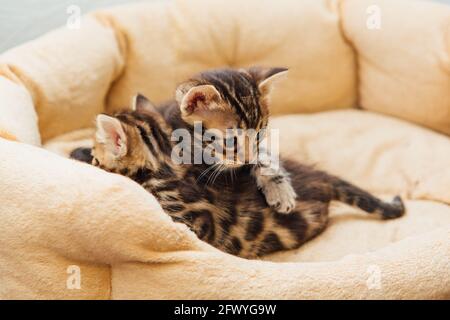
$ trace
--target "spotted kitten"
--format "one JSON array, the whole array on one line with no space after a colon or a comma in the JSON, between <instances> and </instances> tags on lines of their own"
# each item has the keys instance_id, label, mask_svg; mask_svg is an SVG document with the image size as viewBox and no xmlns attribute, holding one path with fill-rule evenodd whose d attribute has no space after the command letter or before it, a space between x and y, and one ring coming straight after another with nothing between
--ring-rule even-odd
<instances>
[{"instance_id":1,"label":"spotted kitten","mask_svg":"<svg viewBox=\"0 0 450 320\"><path fill-rule=\"evenodd\" d=\"M288 73L286 68L267 68L253 67L248 69L241 69L237 70L228 68L202 72L179 85L176 91L176 100L160 106L159 110L173 128L184 128L190 131L193 136L193 140L195 144L194 131L194 122L201 122L205 130L213 129L219 132L225 141L225 145L229 145L227 141L231 139L231 148L223 148L223 154L215 154L222 166L213 169L227 169L232 170L245 165L251 167L250 175L254 177L257 185L264 195L267 202L271 207L280 213L290 213L295 205L296 194L290 182L289 174L281 165L275 166L269 165L274 161L255 161L255 156L269 160L273 160L270 154L261 148L256 152L247 145L235 136L230 136L230 130L254 130L258 132L257 139L262 141L264 130L267 126L269 115L269 96L275 82ZM74 150L72 157L80 159L87 159L82 150ZM225 153L231 149L234 154L234 158L230 160ZM237 150L246 150L243 158L239 158ZM201 148L205 147L203 141L199 143Z\"/></svg>"},{"instance_id":2,"label":"spotted kitten","mask_svg":"<svg viewBox=\"0 0 450 320\"><path fill-rule=\"evenodd\" d=\"M207 176L202 176L207 165L174 164L171 155L174 145L170 138L175 127L144 97L140 96L135 99L134 110L120 112L112 116L102 114L97 117L97 128L92 155L92 163L108 171L128 176L154 195L174 221L184 223L194 231L199 238L226 252L246 258L254 258L278 251L296 248L322 231L327 225L329 203L334 199L388 219L400 217L405 211L400 197L395 197L392 203L386 203L353 185L338 178L292 161L285 161L285 168L291 175L291 182L297 195L293 211L288 215L279 213L268 205L263 195L255 184L251 166L241 166L235 169L236 173L233 179L227 174L220 175L213 184L206 183Z\"/></svg>"},{"instance_id":3,"label":"spotted kitten","mask_svg":"<svg viewBox=\"0 0 450 320\"><path fill-rule=\"evenodd\" d=\"M262 140L263 129L267 128L269 116L269 99L271 91L277 81L287 74L287 68L269 68L254 67L247 69L233 69L229 68L205 71L179 85L176 91L176 105L172 101L171 106L163 106L162 111L169 122L175 127L179 128L185 126L192 132L192 125L197 121L202 122L205 128L219 130L225 139L230 139L230 129L253 130L260 132L258 138ZM225 169L235 168L252 163L250 173L255 179L257 185L264 195L267 202L271 207L280 213L289 213L295 206L296 193L291 184L288 172L281 166L271 166L264 162L251 163L256 155L249 146L239 145L246 151L244 159L238 159L237 153L239 140L235 137L236 144L234 148L235 157L230 161L224 160L225 154L218 155ZM263 149L258 149L261 158L271 158L270 154L262 155Z\"/></svg>"}]
</instances>

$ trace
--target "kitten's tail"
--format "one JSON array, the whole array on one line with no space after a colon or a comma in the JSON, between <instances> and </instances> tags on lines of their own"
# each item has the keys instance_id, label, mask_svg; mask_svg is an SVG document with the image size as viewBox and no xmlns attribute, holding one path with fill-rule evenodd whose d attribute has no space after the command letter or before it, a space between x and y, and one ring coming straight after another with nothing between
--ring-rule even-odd
<instances>
[{"instance_id":1,"label":"kitten's tail","mask_svg":"<svg viewBox=\"0 0 450 320\"><path fill-rule=\"evenodd\" d=\"M365 191L345 181L339 179L333 180L333 199L361 209L368 213L372 213L380 215L383 219L393 219L402 216L405 212L405 208L402 200L399 196L395 196L391 202L385 202Z\"/></svg>"}]
</instances>

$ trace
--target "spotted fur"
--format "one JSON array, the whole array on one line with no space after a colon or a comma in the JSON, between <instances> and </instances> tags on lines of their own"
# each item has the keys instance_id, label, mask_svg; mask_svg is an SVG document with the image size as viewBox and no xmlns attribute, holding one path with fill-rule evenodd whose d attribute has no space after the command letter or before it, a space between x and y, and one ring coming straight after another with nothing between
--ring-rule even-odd
<instances>
[{"instance_id":1,"label":"spotted fur","mask_svg":"<svg viewBox=\"0 0 450 320\"><path fill-rule=\"evenodd\" d=\"M165 108L175 113L165 118L172 122L173 126L178 128L186 124L191 125L196 121L202 121L207 129L212 128L222 130L233 128L247 130L252 129L261 133L267 127L269 116L269 100L271 91L276 81L288 71L284 68L269 68L253 67L248 69L220 69L203 72L183 83L177 88L176 96L178 106L174 108ZM253 165L250 173L255 179L257 186L263 193L268 204L279 213L290 213L295 205L296 194L291 184L288 172L282 166L270 167L259 163ZM244 161L238 163L237 144L234 150L234 160L232 164L224 163L226 167L235 168L250 163L256 154L251 152L253 149L247 145L243 148L247 150ZM262 139L258 134L257 140ZM263 152L260 148L259 153Z\"/></svg>"},{"instance_id":2,"label":"spotted fur","mask_svg":"<svg viewBox=\"0 0 450 320\"><path fill-rule=\"evenodd\" d=\"M292 161L284 161L284 167L291 175L293 187L298 196L291 214L282 214L270 207L255 183L249 166L242 166L236 169L236 175L226 174L219 175L212 185L208 183L209 174L201 175L209 168L205 165L177 165L173 163L170 154L171 146L170 135L173 128L157 110L148 112L126 111L114 115L125 134L126 152L111 162L107 144L97 135L92 153L93 157L92 163L106 170L127 176L139 183L158 199L166 213L170 215L174 221L186 224L199 238L228 253L246 258L254 258L266 255L277 251L296 248L322 231L327 225L329 203L334 200L343 202L387 219L399 217L405 212L400 198L396 197L392 203L386 203L357 187L336 177Z\"/></svg>"},{"instance_id":3,"label":"spotted fur","mask_svg":"<svg viewBox=\"0 0 450 320\"><path fill-rule=\"evenodd\" d=\"M360 208L370 213L376 213L386 218L394 218L403 214L403 205L400 198L395 198L393 203L385 203L362 190L337 178L287 160L282 167L272 168L262 163L255 165L244 163L232 166L232 169L218 174L207 165L174 165L170 156L173 147L169 138L172 130L186 127L192 133L194 121L202 121L207 129L212 128L223 130L230 128L253 129L258 130L266 128L269 115L269 95L273 78L286 70L278 68L251 68L246 70L223 69L204 72L183 83L178 87L175 101L154 108L142 95L136 98L135 105L148 105L141 110L125 111L115 115L116 123L112 122L107 125L114 131L112 136L114 148L106 148L112 143L105 140L105 132L97 132L92 163L104 169L130 177L152 193L160 202L165 210L175 221L187 224L202 239L227 252L244 257L250 258L285 249L296 248L325 228L328 217L328 204L334 199ZM74 158L90 158L87 149L73 151Z\"/></svg>"}]
</instances>

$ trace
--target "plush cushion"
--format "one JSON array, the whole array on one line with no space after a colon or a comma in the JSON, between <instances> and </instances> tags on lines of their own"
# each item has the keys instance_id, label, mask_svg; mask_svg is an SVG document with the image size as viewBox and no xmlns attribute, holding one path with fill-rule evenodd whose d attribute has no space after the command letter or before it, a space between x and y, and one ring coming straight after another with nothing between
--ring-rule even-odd
<instances>
[{"instance_id":1,"label":"plush cushion","mask_svg":"<svg viewBox=\"0 0 450 320\"><path fill-rule=\"evenodd\" d=\"M304 162L326 168L332 172L349 180L367 189L372 190L380 194L399 194L407 198L434 200L440 202L449 203L450 189L450 170L448 154L450 142L448 137L416 126L407 122L372 113L353 110L338 112L327 112L309 115L288 116L274 120L272 126L280 130L279 137L290 137L280 139L282 155L291 156Z\"/></svg>"},{"instance_id":2,"label":"plush cushion","mask_svg":"<svg viewBox=\"0 0 450 320\"><path fill-rule=\"evenodd\" d=\"M109 100L111 108L123 107L129 100L130 95L139 90L158 102L173 96L174 86L193 74L205 69L224 66L243 67L252 65L283 66L290 68L289 80L280 85L273 98L275 112L315 111L349 107L353 106L356 96L355 58L351 47L347 45L339 29L339 17L336 3L312 0L300 1L294 0L282 1L274 5L272 0L251 0L247 1L231 0L210 1L204 0L183 1L179 0L168 6L160 5L148 10L151 5L130 6L126 9L113 9L101 14L117 24L127 44L127 65L125 73L115 85ZM287 19L287 11L292 19Z\"/></svg>"},{"instance_id":3,"label":"plush cushion","mask_svg":"<svg viewBox=\"0 0 450 320\"><path fill-rule=\"evenodd\" d=\"M240 0L220 1L195 0L188 3L183 1L143 3L101 11L84 19L79 30L60 29L24 46L10 50L0 57L0 63L13 68L15 75L23 81L33 96L39 116L39 127L43 141L69 130L91 126L95 114L105 109L112 110L128 105L131 96L139 92L151 97L154 102L161 102L172 97L177 83L202 70L226 65L237 67L254 65L285 66L291 69L289 80L280 86L274 96L274 111L279 112L315 111L353 106L356 94L355 58L351 47L346 44L339 30L339 18L336 5L327 5L327 1L283 1L274 6L271 1L249 0L243 5ZM285 19L286 11L292 15L293 19ZM253 11L255 7L259 8L256 15ZM77 121L72 120L76 114Z\"/></svg>"},{"instance_id":4,"label":"plush cushion","mask_svg":"<svg viewBox=\"0 0 450 320\"><path fill-rule=\"evenodd\" d=\"M411 196L407 202L407 215L401 219L383 222L342 205L332 205L330 226L323 234L299 249L268 256L267 260L299 263L293 264L276 264L259 261L247 261L221 253L200 241L182 225L172 223L151 195L129 180L30 146L3 141L0 146L4 159L0 173L4 181L0 190L2 203L7 210L2 210L3 228L0 242L9 244L0 253L2 275L15 274L4 281L4 297L129 298L400 298L448 298L448 263L450 224L450 196L441 201ZM343 117L354 123L373 123L376 130L369 128L366 132L357 124L346 129L348 134L364 133L365 141L377 144L378 135L389 125L393 132L402 130L419 140L418 146L449 157L450 145L438 135L399 121L361 111L337 111L313 116L287 116L273 120L273 126L292 129L281 133L288 133L294 142L288 145L303 151L296 157L311 159L316 155L326 158L345 159L345 168L358 167L359 141L349 144L347 134L332 138L337 147L347 143L347 150L322 148L329 140L328 130L334 125L337 131ZM373 167L384 167L386 159L396 154L397 166L407 165L409 159L398 155L402 147L394 147L397 138L396 134L379 148L373 159ZM70 145L89 136L93 132L65 135L45 145L53 151L62 150L65 143ZM80 266L82 278L81 291L66 290L67 268L72 265ZM379 179L368 170L359 171L367 186L376 186ZM410 179L403 171L386 177L386 183L401 181L406 186ZM328 126L319 127L312 117L323 117ZM428 167L445 172L446 168L437 163ZM325 163L319 163L318 168L333 170ZM426 160L427 154L419 154L418 161ZM342 175L351 180L350 173ZM47 290L42 291L43 282Z\"/></svg>"},{"instance_id":5,"label":"plush cushion","mask_svg":"<svg viewBox=\"0 0 450 320\"><path fill-rule=\"evenodd\" d=\"M450 135L450 6L442 4L422 1L412 4L407 0L349 0L342 3L342 14L344 31L358 53L360 104L363 108L391 115L420 124ZM367 27L377 16L380 20L380 30Z\"/></svg>"},{"instance_id":6,"label":"plush cushion","mask_svg":"<svg viewBox=\"0 0 450 320\"><path fill-rule=\"evenodd\" d=\"M435 47L420 48L420 42L410 41L400 32L376 40L386 53L389 65L371 86L364 65L365 57L377 54L378 48L364 41L358 30L360 2L351 0L333 1L217 1L196 0L132 5L104 10L85 18L79 30L60 29L0 56L0 179L0 298L208 298L212 299L231 298L388 298L450 298L449 258L450 254L450 141L448 136L432 131L437 123L445 123L445 113L441 112L450 93L442 91L448 80L433 64L421 71L422 77L409 77L401 59L389 59L398 50L423 51L435 58ZM199 240L184 225L174 223L163 211L153 196L129 179L65 158L74 147L91 144L92 129L72 130L90 127L97 112L116 109L127 104L132 94L139 90L158 102L170 97L176 83L193 72L222 65L243 66L252 64L288 65L292 71L287 81L274 91L272 112L298 112L274 119L271 126L280 130L282 154L341 176L383 197L401 194L406 200L407 214L400 219L384 222L344 205L332 204L330 225L323 234L296 250L277 253L262 260L249 261L225 254ZM409 103L399 114L381 110L412 122L351 108L359 96L362 107L386 106L385 101L400 101L400 93L410 84L409 95L436 107L436 121L421 122L426 128L412 123L422 105ZM442 21L449 8L418 3L431 23L408 22L426 35L437 31L435 21ZM382 3L387 13L396 12L399 31L402 20L397 1ZM78 269L81 277L80 288L73 288L70 283ZM435 91L421 89L421 83L434 83ZM402 13L414 11L412 2L407 2ZM439 57L445 61L443 48ZM333 108L349 110L325 111ZM42 138L45 149L39 147Z\"/></svg>"},{"instance_id":7,"label":"plush cushion","mask_svg":"<svg viewBox=\"0 0 450 320\"><path fill-rule=\"evenodd\" d=\"M11 74L25 86L32 98L39 117L39 128L42 140L72 130L92 125L95 115L104 110L105 98L110 89L111 84L121 72L124 63L121 52L120 41L116 41L115 33L113 29L106 27L103 23L91 18L84 18L81 24L82 28L73 30L64 28L51 32L38 40L13 49L0 56L0 64L4 66L0 71L0 76L11 78ZM1 126L8 125L8 121L2 122L4 117L0 116ZM1 108L14 108L10 103ZM6 103L0 99L0 106ZM10 95L11 89L4 93ZM6 66L10 72L5 73Z\"/></svg>"},{"instance_id":8,"label":"plush cushion","mask_svg":"<svg viewBox=\"0 0 450 320\"><path fill-rule=\"evenodd\" d=\"M0 91L2 94L0 104L0 137L6 138L12 140L20 140L31 144L40 145L41 139L38 127L38 121L37 116L30 93L20 84L20 80L16 78L9 68L5 66L0 67L0 74L6 74L10 78L0 77Z\"/></svg>"}]
</instances>

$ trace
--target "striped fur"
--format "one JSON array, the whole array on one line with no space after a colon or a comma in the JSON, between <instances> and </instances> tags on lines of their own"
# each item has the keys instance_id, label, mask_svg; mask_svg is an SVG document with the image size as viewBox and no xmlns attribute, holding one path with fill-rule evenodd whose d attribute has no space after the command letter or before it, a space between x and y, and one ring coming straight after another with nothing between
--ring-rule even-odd
<instances>
[{"instance_id":1,"label":"striped fur","mask_svg":"<svg viewBox=\"0 0 450 320\"><path fill-rule=\"evenodd\" d=\"M179 86L176 93L178 108L174 108L177 113L180 108L180 113L167 118L176 122L173 127L180 127L179 119L188 124L193 125L194 121L202 121L207 130L212 128L222 130L224 136L226 135L225 130L230 128L246 130L254 130L260 133L267 128L269 116L269 99L273 84L288 70L284 68L269 68L253 67L249 69L221 69L202 72ZM296 194L291 184L288 172L281 167L269 168L259 163L252 166L251 174L255 179L257 186L263 193L268 204L280 213L290 213L295 205ZM224 167L233 169L252 162L257 154L249 141L241 142L235 137L235 146L232 151L234 155L233 160L230 164L226 159L226 153L229 148L224 148L222 154L216 154L224 163ZM239 148L246 151L243 159L237 157ZM259 134L256 139L260 141L261 136ZM275 180L269 177L277 177Z\"/></svg>"},{"instance_id":2,"label":"striped fur","mask_svg":"<svg viewBox=\"0 0 450 320\"><path fill-rule=\"evenodd\" d=\"M136 97L135 104L143 104L147 107L115 114L109 125L117 131L112 133L113 149L104 138L105 130L98 130L92 154L92 163L106 170L127 176L139 183L157 198L166 212L177 222L185 223L202 239L226 252L248 258L254 258L281 250L296 248L322 231L327 225L329 203L334 200L340 201L385 218L397 218L405 212L400 198L396 197L392 203L383 202L370 194L338 178L291 161L286 161L278 168L266 168L264 164L252 165L245 163L232 166L233 170L215 171L213 167L205 165L175 165L170 156L173 146L169 138L173 129L186 128L192 133L194 121L202 121L208 129L213 128L221 130L232 128L260 130L266 128L269 115L269 96L273 80L286 69L277 68L252 68L245 70L222 69L204 72L181 84L177 89L175 101L157 107L152 106L143 96ZM89 158L87 150L74 150L73 157ZM273 171L266 175L268 169Z\"/></svg>"},{"instance_id":3,"label":"striped fur","mask_svg":"<svg viewBox=\"0 0 450 320\"><path fill-rule=\"evenodd\" d=\"M243 166L237 169L234 176L229 172L218 175L213 184L207 183L214 173L202 174L209 168L205 165L176 165L172 162L169 151L171 147L169 137L173 128L169 123L165 123L163 118L159 112L125 111L115 115L120 122L127 136L127 153L113 163L105 161L107 150L104 143L96 141L92 152L94 165L129 177L140 184L157 198L166 212L177 222L185 223L196 233L199 238L226 252L246 258L254 258L282 250L297 248L306 241L317 235L326 227L328 219L328 208L331 201L337 200L389 219L399 217L405 212L400 198L396 197L392 203L386 203L353 185L338 178L292 161L284 161L285 168L291 175L293 186L298 196L292 213L288 215L279 213L270 207L255 183L249 166Z\"/></svg>"}]
</instances>

